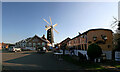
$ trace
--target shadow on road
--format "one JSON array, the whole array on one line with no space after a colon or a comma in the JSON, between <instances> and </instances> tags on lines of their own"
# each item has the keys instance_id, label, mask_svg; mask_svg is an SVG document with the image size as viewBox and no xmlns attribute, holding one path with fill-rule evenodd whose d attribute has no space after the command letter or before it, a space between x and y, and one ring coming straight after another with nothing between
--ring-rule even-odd
<instances>
[{"instance_id":1,"label":"shadow on road","mask_svg":"<svg viewBox=\"0 0 120 72\"><path fill-rule=\"evenodd\" d=\"M32 52L28 53L22 53L25 54L30 54L28 55L14 59L8 60L3 62L8 64L6 67L5 65L6 69L10 69L11 71L11 69L16 70L72 70L70 69L75 70L80 68L72 64L68 63L64 61L60 61L56 60L56 57L51 54L53 53L50 53L40 54L35 52Z\"/></svg>"}]
</instances>

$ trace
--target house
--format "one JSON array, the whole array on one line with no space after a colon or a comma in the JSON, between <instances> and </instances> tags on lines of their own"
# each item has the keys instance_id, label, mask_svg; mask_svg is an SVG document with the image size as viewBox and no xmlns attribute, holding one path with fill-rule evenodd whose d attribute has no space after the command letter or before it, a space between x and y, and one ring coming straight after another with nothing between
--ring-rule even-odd
<instances>
[{"instance_id":1,"label":"house","mask_svg":"<svg viewBox=\"0 0 120 72\"><path fill-rule=\"evenodd\" d=\"M30 36L29 38L22 40L18 42L16 42L16 47L18 47L25 48L26 46L27 40L28 42L31 38Z\"/></svg>"},{"instance_id":2,"label":"house","mask_svg":"<svg viewBox=\"0 0 120 72\"><path fill-rule=\"evenodd\" d=\"M43 46L47 48L48 49L50 48L48 47L52 44L45 38L45 35L44 35L41 37L40 37L36 35L35 36L27 38L27 39L22 40L18 42L16 42L16 47L22 47L20 48L24 47L25 49L25 47L34 48L34 49L38 47L39 46Z\"/></svg>"},{"instance_id":3,"label":"house","mask_svg":"<svg viewBox=\"0 0 120 72\"><path fill-rule=\"evenodd\" d=\"M6 49L10 47L11 46L15 46L15 44L7 43L2 42L1 45L2 43L2 48Z\"/></svg>"},{"instance_id":4,"label":"house","mask_svg":"<svg viewBox=\"0 0 120 72\"><path fill-rule=\"evenodd\" d=\"M68 43L71 39L69 37L65 39L59 43L60 48L64 46L65 45L67 45L67 41Z\"/></svg>"},{"instance_id":5,"label":"house","mask_svg":"<svg viewBox=\"0 0 120 72\"><path fill-rule=\"evenodd\" d=\"M112 50L114 49L113 44L113 34L112 30L108 29L104 29L100 28L98 29L91 29L81 34L80 34L77 36L71 39L67 44L68 47L70 48L74 47L72 48L75 48L75 53L77 56L79 51L80 51L84 54L87 54L87 50L89 45L93 43L94 43L98 44L101 48L104 54L105 52L107 59L112 59Z\"/></svg>"}]
</instances>

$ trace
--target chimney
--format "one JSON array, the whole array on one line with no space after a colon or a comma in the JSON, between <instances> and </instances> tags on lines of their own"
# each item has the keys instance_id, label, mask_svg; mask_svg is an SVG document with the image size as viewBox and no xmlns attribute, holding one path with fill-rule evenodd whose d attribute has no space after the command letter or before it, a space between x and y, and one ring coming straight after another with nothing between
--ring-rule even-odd
<instances>
[{"instance_id":1,"label":"chimney","mask_svg":"<svg viewBox=\"0 0 120 72\"><path fill-rule=\"evenodd\" d=\"M46 39L44 33L42 37L44 39Z\"/></svg>"},{"instance_id":2,"label":"chimney","mask_svg":"<svg viewBox=\"0 0 120 72\"><path fill-rule=\"evenodd\" d=\"M80 34L82 33L78 32L80 36Z\"/></svg>"}]
</instances>

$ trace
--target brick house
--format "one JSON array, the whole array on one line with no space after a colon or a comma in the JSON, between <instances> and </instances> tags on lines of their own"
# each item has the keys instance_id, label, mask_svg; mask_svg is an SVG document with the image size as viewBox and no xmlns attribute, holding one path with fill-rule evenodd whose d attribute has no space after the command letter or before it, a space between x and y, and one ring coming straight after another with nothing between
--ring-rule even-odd
<instances>
[{"instance_id":1,"label":"brick house","mask_svg":"<svg viewBox=\"0 0 120 72\"><path fill-rule=\"evenodd\" d=\"M36 35L33 37L28 41L27 40L27 45L26 43L27 47L35 47L35 48L40 45L45 47L48 48L48 46L50 43L44 36L42 37L41 38Z\"/></svg>"},{"instance_id":2,"label":"brick house","mask_svg":"<svg viewBox=\"0 0 120 72\"><path fill-rule=\"evenodd\" d=\"M19 41L20 42L16 42L16 46L18 47L22 47L20 48L25 47L37 48L39 46L43 46L47 48L48 49L50 48L48 47L52 44L45 38L45 35L44 35L41 37L40 37L36 35L35 36L27 38L27 39Z\"/></svg>"},{"instance_id":3,"label":"brick house","mask_svg":"<svg viewBox=\"0 0 120 72\"><path fill-rule=\"evenodd\" d=\"M114 50L113 45L113 34L112 30L106 29L91 29L87 31L81 34L80 34L72 39L67 43L67 45L69 48L74 47L76 50L87 51L89 45L93 43L94 43L98 44L101 48L104 54L105 53L109 58L107 59L111 59L112 58L111 55L113 48Z\"/></svg>"},{"instance_id":4,"label":"brick house","mask_svg":"<svg viewBox=\"0 0 120 72\"><path fill-rule=\"evenodd\" d=\"M59 43L59 46L62 47L65 45L67 45L67 44L71 39L69 37L65 39Z\"/></svg>"},{"instance_id":5,"label":"brick house","mask_svg":"<svg viewBox=\"0 0 120 72\"><path fill-rule=\"evenodd\" d=\"M71 39L67 44L67 45L69 48L73 48L81 50L87 50L87 41L85 40L87 40L85 36L84 38L82 34L79 34L79 35Z\"/></svg>"},{"instance_id":6,"label":"brick house","mask_svg":"<svg viewBox=\"0 0 120 72\"><path fill-rule=\"evenodd\" d=\"M69 41L67 44L68 47L73 47L73 46L77 49L83 50L87 50L88 46L89 45L93 43L97 43L100 47L101 45L102 50L109 51L113 50L113 40L112 42L113 38L112 32L113 33L111 30L107 29L92 29L90 30L89 30L81 34L80 34Z\"/></svg>"}]
</instances>

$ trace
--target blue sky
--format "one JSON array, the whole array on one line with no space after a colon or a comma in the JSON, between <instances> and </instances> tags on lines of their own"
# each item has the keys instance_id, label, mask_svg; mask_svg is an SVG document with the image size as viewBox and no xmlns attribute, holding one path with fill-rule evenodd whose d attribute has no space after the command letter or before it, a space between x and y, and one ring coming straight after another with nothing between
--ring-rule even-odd
<instances>
[{"instance_id":1,"label":"blue sky","mask_svg":"<svg viewBox=\"0 0 120 72\"><path fill-rule=\"evenodd\" d=\"M90 29L95 28L106 28L111 29L110 24L114 21L113 16L114 16L118 18L118 7L117 2L3 2L2 7L2 37L3 42L15 43L16 42L23 39L34 36L35 34L41 37L44 33L46 36L45 26L47 23L42 20L41 17L45 18L48 22L49 20L49 16L51 17L53 24L53 25L57 23L59 25L54 28L60 33L58 34L55 32L54 31L55 42L59 42L68 37L72 38L79 34L77 33L80 32L82 33Z\"/></svg>"}]
</instances>

